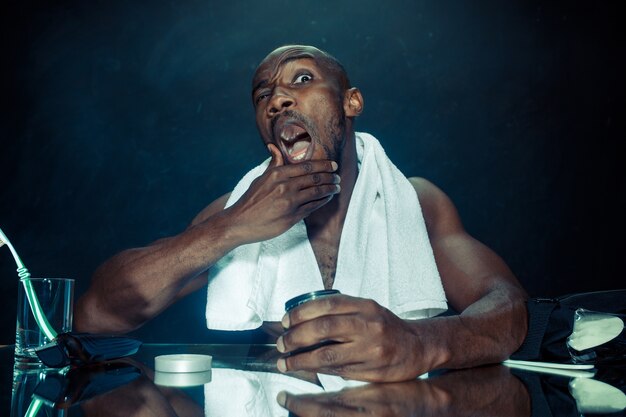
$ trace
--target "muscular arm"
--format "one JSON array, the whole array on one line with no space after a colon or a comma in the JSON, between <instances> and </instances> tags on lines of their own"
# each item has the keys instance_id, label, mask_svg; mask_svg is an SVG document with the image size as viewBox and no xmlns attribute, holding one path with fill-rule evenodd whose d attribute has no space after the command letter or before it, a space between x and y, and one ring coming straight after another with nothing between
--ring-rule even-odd
<instances>
[{"instance_id":1,"label":"muscular arm","mask_svg":"<svg viewBox=\"0 0 626 417\"><path fill-rule=\"evenodd\" d=\"M374 301L342 295L332 296L309 302L291 311L283 318L283 326L288 329L277 341L278 351L287 352L327 340L332 340L338 343L277 360L277 366L281 371L306 370L342 375L348 378L375 381L396 381L410 379L435 368L460 368L501 361L506 358L521 344L526 333L525 293L505 263L492 251L466 233L462 226L455 208L444 193L428 181L416 178L411 180L419 197L437 264L449 302L461 314L416 321L404 321Z\"/></svg>"},{"instance_id":2,"label":"muscular arm","mask_svg":"<svg viewBox=\"0 0 626 417\"><path fill-rule=\"evenodd\" d=\"M135 248L123 251L105 262L95 271L89 290L77 302L75 314L75 327L78 331L101 332L125 332L133 330L180 298L203 286L206 282L206 270L235 245L229 234L225 216L219 214L224 207L228 194L206 207L185 231L175 236L159 240L145 247Z\"/></svg>"},{"instance_id":3,"label":"muscular arm","mask_svg":"<svg viewBox=\"0 0 626 417\"><path fill-rule=\"evenodd\" d=\"M449 303L460 314L411 324L419 334L430 334L435 344L432 349L441 353L435 360L435 367L459 368L500 361L506 358L521 345L527 330L526 293L502 259L490 249L472 237L464 230L455 207L447 196L430 182L420 178L411 178L421 203L435 257Z\"/></svg>"},{"instance_id":4,"label":"muscular arm","mask_svg":"<svg viewBox=\"0 0 626 417\"><path fill-rule=\"evenodd\" d=\"M137 328L173 303L206 283L208 269L229 251L241 245L264 240L279 235L313 211L324 205L339 191L338 177L332 173L337 169L336 163L329 161L309 161L295 165L285 165L279 150L270 144L272 159L266 171L253 182L241 198L233 205L224 210L227 194L206 207L185 231L175 236L159 240L145 247L126 250L116 255L97 269L87 292L77 303L75 311L75 328L79 331L116 333L130 331Z\"/></svg>"}]
</instances>

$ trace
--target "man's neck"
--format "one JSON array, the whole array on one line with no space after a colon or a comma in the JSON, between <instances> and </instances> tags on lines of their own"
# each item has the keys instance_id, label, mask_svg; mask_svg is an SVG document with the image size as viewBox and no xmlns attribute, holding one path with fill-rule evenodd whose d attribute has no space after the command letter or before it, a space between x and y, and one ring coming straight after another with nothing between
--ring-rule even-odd
<instances>
[{"instance_id":1,"label":"man's neck","mask_svg":"<svg viewBox=\"0 0 626 417\"><path fill-rule=\"evenodd\" d=\"M341 191L333 197L331 201L309 215L305 220L308 236L319 267L325 289L333 288L338 260L339 247L344 223L358 173L356 153L356 148L353 135L352 140L348 140L343 150L339 169L337 173L341 178Z\"/></svg>"},{"instance_id":2,"label":"man's neck","mask_svg":"<svg viewBox=\"0 0 626 417\"><path fill-rule=\"evenodd\" d=\"M342 155L343 157L338 171L337 172L341 179L340 185L342 190L333 197L331 201L309 215L305 220L309 234L322 231L340 234L345 220L352 193L355 185L358 174L358 170L355 140L353 136L345 145Z\"/></svg>"}]
</instances>

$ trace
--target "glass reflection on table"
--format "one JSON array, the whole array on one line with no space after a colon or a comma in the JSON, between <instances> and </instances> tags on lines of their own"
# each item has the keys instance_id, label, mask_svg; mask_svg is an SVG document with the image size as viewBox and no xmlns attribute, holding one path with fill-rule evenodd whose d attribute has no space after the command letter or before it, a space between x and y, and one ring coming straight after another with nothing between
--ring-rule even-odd
<instances>
[{"instance_id":1,"label":"glass reflection on table","mask_svg":"<svg viewBox=\"0 0 626 417\"><path fill-rule=\"evenodd\" d=\"M151 345L143 346L134 357L80 369L13 371L11 416L41 415L52 416L215 416L219 415L290 416L317 416L322 415L345 416L460 416L481 415L504 416L580 416L581 412L570 388L573 378L516 370L497 365L454 371L436 372L428 378L399 383L353 385L340 379L345 388L331 392L325 391L313 374L284 375L277 372L275 365L278 353L272 345ZM213 355L213 368L209 376L190 375L188 380L183 374L169 379L155 378L154 357L160 354L198 353ZM598 372L597 376L623 395L626 387L626 373L623 367L617 366ZM592 415L623 416L625 411L599 407ZM0 349L2 360L8 356L9 347Z\"/></svg>"}]
</instances>

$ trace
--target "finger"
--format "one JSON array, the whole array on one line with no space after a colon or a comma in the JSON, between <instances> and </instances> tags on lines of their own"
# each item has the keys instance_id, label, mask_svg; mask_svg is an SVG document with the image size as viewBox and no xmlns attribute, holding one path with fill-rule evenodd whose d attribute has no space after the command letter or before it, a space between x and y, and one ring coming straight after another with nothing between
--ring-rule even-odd
<instances>
[{"instance_id":1,"label":"finger","mask_svg":"<svg viewBox=\"0 0 626 417\"><path fill-rule=\"evenodd\" d=\"M268 151L269 151L272 157L272 158L268 167L268 169L279 166L283 166L284 162L282 154L278 148L273 144L269 143L271 144L267 144Z\"/></svg>"},{"instance_id":2,"label":"finger","mask_svg":"<svg viewBox=\"0 0 626 417\"><path fill-rule=\"evenodd\" d=\"M304 189L317 186L326 185L335 185L340 184L341 180L337 174L324 172L314 172L314 173L297 177L291 179L297 187L299 189Z\"/></svg>"},{"instance_id":3,"label":"finger","mask_svg":"<svg viewBox=\"0 0 626 417\"><path fill-rule=\"evenodd\" d=\"M340 184L341 180L337 174L325 172L315 172L310 174L292 177L282 181L288 188L290 192L302 190L328 185L336 186ZM315 199L315 196L323 195L323 193L329 190L334 192L336 187L330 187L330 188L319 190L319 193L312 189L310 194L302 194L309 199ZM282 167L281 171L286 171L287 167Z\"/></svg>"},{"instance_id":4,"label":"finger","mask_svg":"<svg viewBox=\"0 0 626 417\"><path fill-rule=\"evenodd\" d=\"M358 362L343 364L321 366L323 365L317 365L317 360L314 362L309 362L301 361L294 364L285 362L284 369L288 369L290 373L293 372L306 369L309 372L314 372L323 374L340 376L346 379L373 382L386 382L402 380L404 379L390 378L387 376L388 372L385 367L374 367L367 362Z\"/></svg>"},{"instance_id":5,"label":"finger","mask_svg":"<svg viewBox=\"0 0 626 417\"><path fill-rule=\"evenodd\" d=\"M365 334L367 330L367 325L359 316L352 314L347 315L328 315L315 318L292 327L283 333L277 340L277 349L283 353L288 353L298 349L309 347L327 341L344 342L353 342L357 336Z\"/></svg>"},{"instance_id":6,"label":"finger","mask_svg":"<svg viewBox=\"0 0 626 417\"><path fill-rule=\"evenodd\" d=\"M297 194L293 196L293 202L295 206L299 208L298 213L303 216L307 215L312 211L327 203L327 201L320 201L333 196L341 191L341 186L338 184L326 184L324 185L314 186L299 190ZM320 205L314 204L307 206L306 205L310 203L318 203L319 201Z\"/></svg>"},{"instance_id":7,"label":"finger","mask_svg":"<svg viewBox=\"0 0 626 417\"><path fill-rule=\"evenodd\" d=\"M282 321L283 327L287 328L315 318L331 314L347 314L361 312L372 312L379 308L378 304L372 300L348 296L347 295L337 294L310 301L295 308L285 315Z\"/></svg>"},{"instance_id":8,"label":"finger","mask_svg":"<svg viewBox=\"0 0 626 417\"><path fill-rule=\"evenodd\" d=\"M327 345L314 350L279 359L277 363L277 368L283 372L304 370L339 375L358 375L366 367L361 359L357 357L360 352L355 352L354 346L350 343L341 343L339 344Z\"/></svg>"},{"instance_id":9,"label":"finger","mask_svg":"<svg viewBox=\"0 0 626 417\"><path fill-rule=\"evenodd\" d=\"M346 406L341 400L337 401L336 395L329 396L328 394L316 395L294 395L283 392L278 395L277 400L281 406L297 416L305 417L312 416L338 416L347 417L363 415L366 410L362 407Z\"/></svg>"},{"instance_id":10,"label":"finger","mask_svg":"<svg viewBox=\"0 0 626 417\"><path fill-rule=\"evenodd\" d=\"M298 217L303 219L316 210L320 208L326 204L331 201L334 196L334 194L328 196L321 199L312 201L301 205L297 211Z\"/></svg>"},{"instance_id":11,"label":"finger","mask_svg":"<svg viewBox=\"0 0 626 417\"><path fill-rule=\"evenodd\" d=\"M327 160L311 160L295 164L285 165L284 170L286 174L290 177L296 177L309 175L314 173L325 172L331 173L336 171L338 166L336 162Z\"/></svg>"},{"instance_id":12,"label":"finger","mask_svg":"<svg viewBox=\"0 0 626 417\"><path fill-rule=\"evenodd\" d=\"M296 397L309 396L315 398L324 395L329 395L329 400L336 404L340 404L347 408L354 408L354 409L367 407L370 411L386 404L393 404L394 400L409 397L414 393L413 383L409 382L402 382L400 383L391 382L384 384L367 384L354 387L344 388L342 391L328 394L312 394L292 395ZM373 415L385 415L381 414L373 413ZM335 394L332 398L330 394ZM425 382L419 381L423 384Z\"/></svg>"}]
</instances>

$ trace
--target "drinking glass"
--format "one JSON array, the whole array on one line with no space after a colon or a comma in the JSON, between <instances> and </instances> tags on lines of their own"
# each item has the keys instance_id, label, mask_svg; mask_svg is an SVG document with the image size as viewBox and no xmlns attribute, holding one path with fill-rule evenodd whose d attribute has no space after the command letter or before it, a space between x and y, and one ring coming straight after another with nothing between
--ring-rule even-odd
<instances>
[{"instance_id":1,"label":"drinking glass","mask_svg":"<svg viewBox=\"0 0 626 417\"><path fill-rule=\"evenodd\" d=\"M39 315L39 324L44 320L43 315L52 329L58 333L68 332L72 330L73 310L74 280L66 278L21 278L18 287L16 335L15 354L15 366L20 367L37 367L42 365L34 350L52 341L41 328L35 317ZM34 302L32 306L27 294L29 293Z\"/></svg>"}]
</instances>

